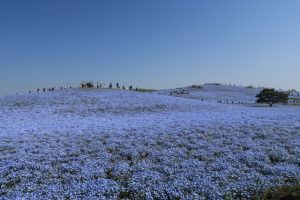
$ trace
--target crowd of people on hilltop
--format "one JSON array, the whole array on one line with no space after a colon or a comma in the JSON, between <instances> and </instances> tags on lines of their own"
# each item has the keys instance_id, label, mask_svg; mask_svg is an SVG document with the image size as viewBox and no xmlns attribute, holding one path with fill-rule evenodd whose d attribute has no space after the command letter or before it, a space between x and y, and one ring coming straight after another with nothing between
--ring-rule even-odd
<instances>
[{"instance_id":1,"label":"crowd of people on hilltop","mask_svg":"<svg viewBox=\"0 0 300 200\"><path fill-rule=\"evenodd\" d=\"M127 87L125 87L124 83L121 88L121 86L119 82L116 83L114 88L112 81L111 83L110 81L110 83L106 85L105 83L101 82L101 81L96 83L96 85L94 82L90 81L88 82L81 82L80 84L80 88L106 88L113 89L113 88L117 89L121 89L126 90L124 89L133 90L133 86L131 85ZM137 86L134 90L138 90Z\"/></svg>"},{"instance_id":2,"label":"crowd of people on hilltop","mask_svg":"<svg viewBox=\"0 0 300 200\"><path fill-rule=\"evenodd\" d=\"M217 103L224 104L247 104L252 102L242 101L234 101L226 99L225 100L223 99L221 100L217 100Z\"/></svg>"},{"instance_id":3,"label":"crowd of people on hilltop","mask_svg":"<svg viewBox=\"0 0 300 200\"><path fill-rule=\"evenodd\" d=\"M61 86L59 87L48 87L50 88L46 87L48 88L45 87L36 89L36 92L48 92L58 90L64 90L70 88L70 89L73 87L69 86L70 87L66 86ZM31 93L31 90L29 90L29 93Z\"/></svg>"},{"instance_id":4,"label":"crowd of people on hilltop","mask_svg":"<svg viewBox=\"0 0 300 200\"><path fill-rule=\"evenodd\" d=\"M88 82L81 82L80 84L80 88L103 88L116 89L120 89L127 90L125 89L138 91L140 89L138 88L133 88L132 84L127 87L126 88L124 84L123 83L122 87L118 81L114 86L112 82L108 84L106 84L100 81L101 82L96 82L96 84L93 83L95 82L90 81ZM56 91L60 91L68 89L72 89L72 86L62 86L58 87L45 87L36 89L36 92L47 92ZM31 93L34 91L30 90L29 89L29 93Z\"/></svg>"}]
</instances>

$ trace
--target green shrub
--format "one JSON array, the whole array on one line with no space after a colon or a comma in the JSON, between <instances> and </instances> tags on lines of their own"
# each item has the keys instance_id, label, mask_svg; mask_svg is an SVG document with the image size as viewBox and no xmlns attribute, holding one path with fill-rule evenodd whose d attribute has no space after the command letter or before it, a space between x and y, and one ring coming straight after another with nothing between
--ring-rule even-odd
<instances>
[{"instance_id":1,"label":"green shrub","mask_svg":"<svg viewBox=\"0 0 300 200\"><path fill-rule=\"evenodd\" d=\"M263 199L266 200L296 200L300 199L300 185L295 185L297 186L283 186L273 189L267 190L269 191L265 192Z\"/></svg>"}]
</instances>

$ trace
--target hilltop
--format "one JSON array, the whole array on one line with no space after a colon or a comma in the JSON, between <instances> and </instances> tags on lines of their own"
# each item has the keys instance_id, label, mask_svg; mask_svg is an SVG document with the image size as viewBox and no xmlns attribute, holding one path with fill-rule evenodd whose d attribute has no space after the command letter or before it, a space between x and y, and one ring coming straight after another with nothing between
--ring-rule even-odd
<instances>
[{"instance_id":1,"label":"hilltop","mask_svg":"<svg viewBox=\"0 0 300 200\"><path fill-rule=\"evenodd\" d=\"M264 89L263 87L243 86L230 85L214 84L205 84L203 85L195 85L184 87L179 88L160 91L159 94L169 95L174 96L200 100L204 101L215 102L226 104L255 104L257 99L256 95L260 93ZM300 93L294 90L287 91L281 91L284 92L289 93L289 99L287 102L288 105L300 105ZM259 105L254 105L257 106Z\"/></svg>"},{"instance_id":2,"label":"hilltop","mask_svg":"<svg viewBox=\"0 0 300 200\"><path fill-rule=\"evenodd\" d=\"M261 88L247 87L242 86L224 85L217 85L209 84L207 85L203 84L205 85L200 85L197 87L191 87L193 86L188 87L169 90L163 92L161 93L166 94L176 91L174 92L178 91L179 96L187 98L191 98L196 99L214 101L220 101L234 103L239 103L243 102L248 103L255 103L256 99L256 95L263 89ZM181 91L183 91L183 94L180 94Z\"/></svg>"}]
</instances>

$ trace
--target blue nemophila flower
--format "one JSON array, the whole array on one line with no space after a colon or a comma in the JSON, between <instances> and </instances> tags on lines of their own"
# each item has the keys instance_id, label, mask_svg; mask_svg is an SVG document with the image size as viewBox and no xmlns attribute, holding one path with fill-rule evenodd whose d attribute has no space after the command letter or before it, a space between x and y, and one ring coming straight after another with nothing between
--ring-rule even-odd
<instances>
[{"instance_id":1,"label":"blue nemophila flower","mask_svg":"<svg viewBox=\"0 0 300 200\"><path fill-rule=\"evenodd\" d=\"M0 199L202 199L248 199L270 188L282 185L294 185L300 182L300 145L299 128L300 108L278 107L272 110L238 105L227 105L189 99L175 98L155 93L147 94L125 91L92 91L67 90L50 93L35 93L0 98Z\"/></svg>"}]
</instances>

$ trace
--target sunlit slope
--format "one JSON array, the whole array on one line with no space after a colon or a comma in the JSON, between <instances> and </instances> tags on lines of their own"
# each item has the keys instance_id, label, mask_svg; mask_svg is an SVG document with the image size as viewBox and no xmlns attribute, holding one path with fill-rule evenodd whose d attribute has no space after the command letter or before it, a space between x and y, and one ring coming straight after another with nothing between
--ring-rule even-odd
<instances>
[{"instance_id":1,"label":"sunlit slope","mask_svg":"<svg viewBox=\"0 0 300 200\"><path fill-rule=\"evenodd\" d=\"M179 89L169 90L161 92L161 93L165 94L169 94L173 91L177 91L180 93L180 91L184 91L184 94L179 94L178 96L180 96L184 97L204 100L213 101L215 102L220 101L231 103L254 103L256 100L256 95L263 89L261 88L249 88L240 86L218 85L204 85L200 87L202 88L188 88L190 87Z\"/></svg>"},{"instance_id":2,"label":"sunlit slope","mask_svg":"<svg viewBox=\"0 0 300 200\"><path fill-rule=\"evenodd\" d=\"M0 199L240 199L249 199L273 187L281 185L296 185L300 180L299 156L300 152L300 108L287 106L265 107L250 107L245 105L219 104L213 102L148 93L141 93L132 91L97 89L87 90L74 89L61 91L16 95L0 98Z\"/></svg>"}]
</instances>

